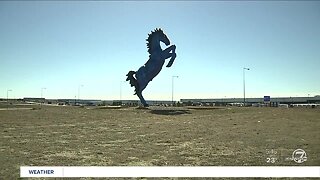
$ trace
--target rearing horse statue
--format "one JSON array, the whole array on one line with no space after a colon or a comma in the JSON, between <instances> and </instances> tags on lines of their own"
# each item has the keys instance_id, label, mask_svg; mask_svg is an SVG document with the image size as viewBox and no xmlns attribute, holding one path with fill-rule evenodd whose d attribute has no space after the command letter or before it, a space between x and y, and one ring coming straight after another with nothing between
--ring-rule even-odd
<instances>
[{"instance_id":1,"label":"rearing horse statue","mask_svg":"<svg viewBox=\"0 0 320 180\"><path fill-rule=\"evenodd\" d=\"M165 35L161 29L154 29L146 40L147 42L147 46L149 54L149 60L142 66L136 71L130 71L128 72L126 81L129 81L131 85L135 87L135 94L139 97L140 101L145 107L149 107L142 95L142 92L146 87L150 81L152 81L155 76L157 76L165 62L166 59L170 58L170 60L166 67L171 67L176 57L175 51L176 47L175 45L168 46L170 45L170 41L166 35ZM169 47L164 50L161 49L160 42L162 42Z\"/></svg>"}]
</instances>

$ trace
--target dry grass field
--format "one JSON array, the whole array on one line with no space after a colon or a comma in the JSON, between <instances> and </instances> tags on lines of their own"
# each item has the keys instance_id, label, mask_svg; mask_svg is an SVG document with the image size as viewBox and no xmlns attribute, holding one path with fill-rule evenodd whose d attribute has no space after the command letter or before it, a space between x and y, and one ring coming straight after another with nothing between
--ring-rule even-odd
<instances>
[{"instance_id":1,"label":"dry grass field","mask_svg":"<svg viewBox=\"0 0 320 180\"><path fill-rule=\"evenodd\" d=\"M291 165L295 166L308 165L320 165L320 108L243 108L233 107L198 109L184 107L178 108L152 107L148 109L126 108L115 109L90 107L67 107L39 106L26 106L34 109L0 110L0 179L15 179L20 177L19 166L109 166L113 165L128 166L180 166L255 165ZM307 154L307 161L301 164L296 163L290 159L293 151L299 148L304 149ZM273 158L274 163L268 162L268 158Z\"/></svg>"}]
</instances>

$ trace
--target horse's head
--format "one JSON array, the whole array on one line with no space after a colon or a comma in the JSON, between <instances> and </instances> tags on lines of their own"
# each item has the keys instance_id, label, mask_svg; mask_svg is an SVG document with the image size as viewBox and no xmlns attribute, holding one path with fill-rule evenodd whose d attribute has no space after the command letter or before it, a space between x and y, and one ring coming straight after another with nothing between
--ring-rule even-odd
<instances>
[{"instance_id":1,"label":"horse's head","mask_svg":"<svg viewBox=\"0 0 320 180\"><path fill-rule=\"evenodd\" d=\"M170 41L168 37L165 35L161 29L158 30L162 32L160 33L159 34L159 41L163 42L163 44L164 42L166 46L170 45Z\"/></svg>"},{"instance_id":2,"label":"horse's head","mask_svg":"<svg viewBox=\"0 0 320 180\"><path fill-rule=\"evenodd\" d=\"M170 45L170 41L168 37L164 34L162 29L159 28L158 30L158 28L156 29L149 34L149 37L146 39L147 41L148 52L151 54L153 51L154 47L159 47L159 42L163 42L166 46L169 46Z\"/></svg>"}]
</instances>

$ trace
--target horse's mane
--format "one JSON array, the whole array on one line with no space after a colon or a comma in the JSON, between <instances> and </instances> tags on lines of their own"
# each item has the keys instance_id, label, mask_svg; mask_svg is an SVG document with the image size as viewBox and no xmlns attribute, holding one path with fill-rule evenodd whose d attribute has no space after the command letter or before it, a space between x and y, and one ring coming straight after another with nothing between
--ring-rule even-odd
<instances>
[{"instance_id":1,"label":"horse's mane","mask_svg":"<svg viewBox=\"0 0 320 180\"><path fill-rule=\"evenodd\" d=\"M151 54L152 50L152 48L151 43L154 36L155 35L159 34L160 32L162 36L164 34L162 29L160 27L159 29L157 28L153 31L151 31L151 34L148 34L148 38L146 39L147 43L147 46L149 54Z\"/></svg>"}]
</instances>

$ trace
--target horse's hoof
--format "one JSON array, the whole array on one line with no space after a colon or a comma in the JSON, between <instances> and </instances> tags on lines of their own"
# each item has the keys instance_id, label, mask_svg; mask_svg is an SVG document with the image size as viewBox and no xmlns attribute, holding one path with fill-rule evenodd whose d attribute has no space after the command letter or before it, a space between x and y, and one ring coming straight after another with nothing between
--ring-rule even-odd
<instances>
[{"instance_id":1,"label":"horse's hoof","mask_svg":"<svg viewBox=\"0 0 320 180\"><path fill-rule=\"evenodd\" d=\"M174 61L170 60L166 67L171 67L173 63L173 62Z\"/></svg>"},{"instance_id":2,"label":"horse's hoof","mask_svg":"<svg viewBox=\"0 0 320 180\"><path fill-rule=\"evenodd\" d=\"M145 104L144 107L149 107L149 105L147 104Z\"/></svg>"}]
</instances>

